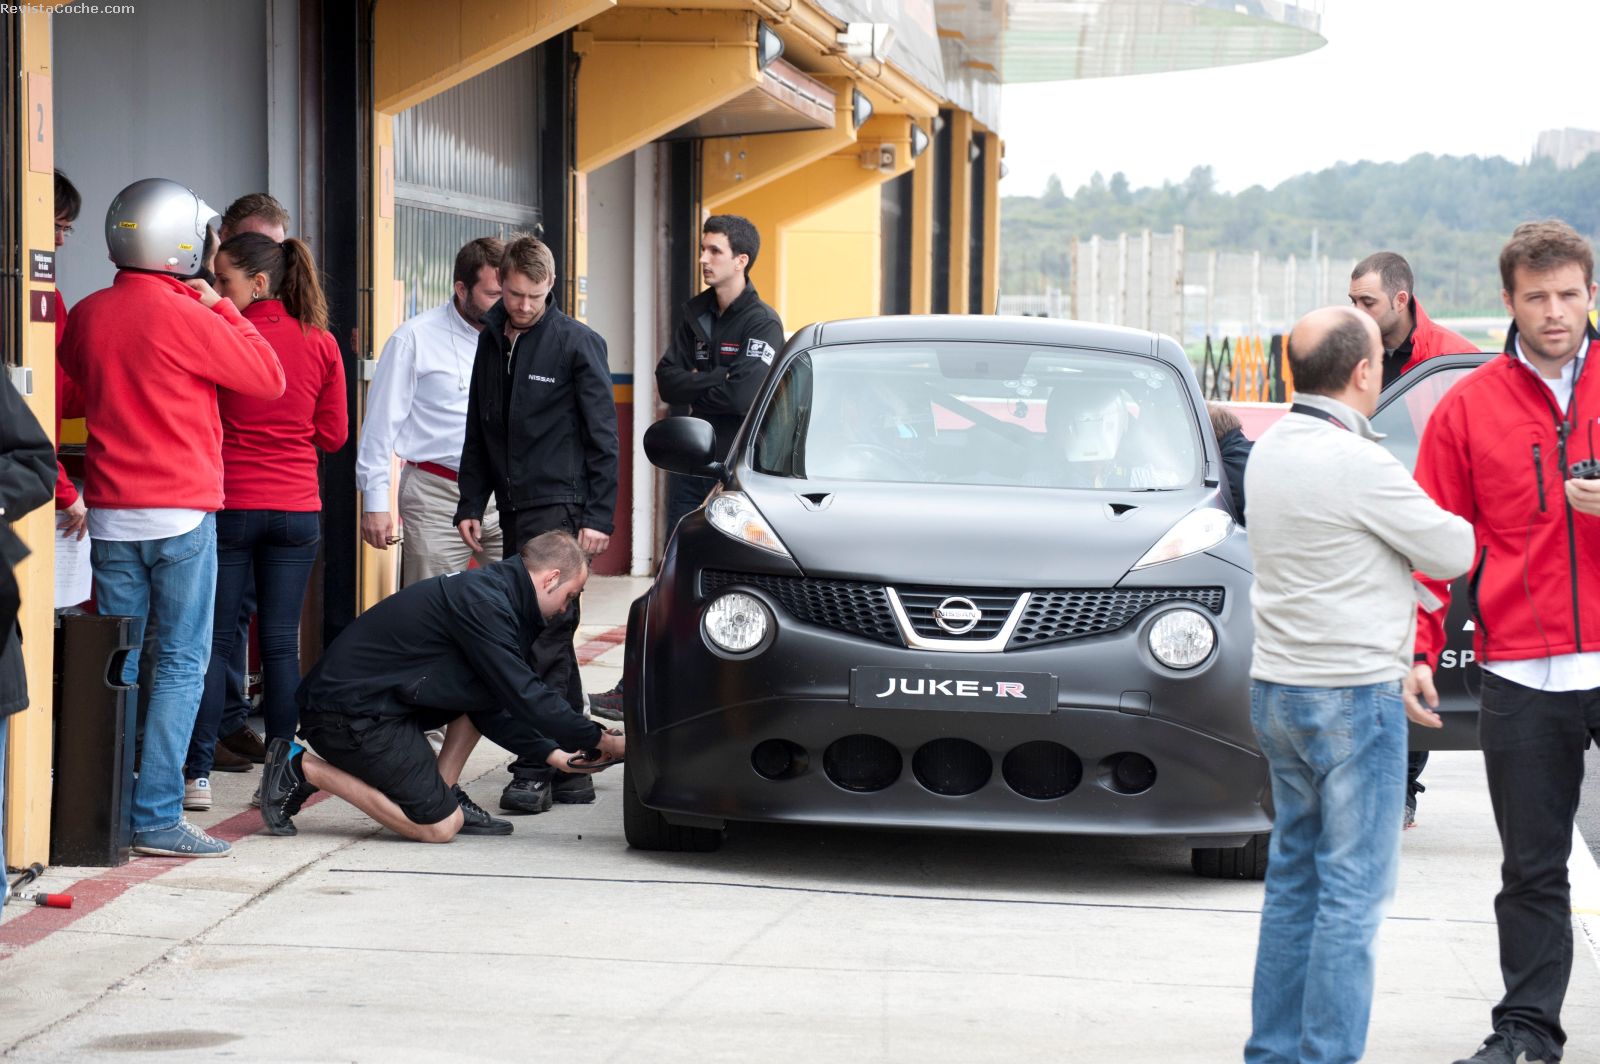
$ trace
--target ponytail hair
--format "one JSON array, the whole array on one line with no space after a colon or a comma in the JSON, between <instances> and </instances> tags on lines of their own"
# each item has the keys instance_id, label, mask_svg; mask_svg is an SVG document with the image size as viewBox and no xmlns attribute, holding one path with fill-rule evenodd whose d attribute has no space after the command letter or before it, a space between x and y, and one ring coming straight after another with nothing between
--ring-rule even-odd
<instances>
[{"instance_id":1,"label":"ponytail hair","mask_svg":"<svg viewBox=\"0 0 1600 1064\"><path fill-rule=\"evenodd\" d=\"M303 331L327 329L328 319L327 303L309 247L303 241L290 237L279 243L259 233L245 232L234 235L222 244L218 254L226 254L232 263L248 276L263 274L267 276L270 295L282 301L290 316L300 322Z\"/></svg>"}]
</instances>

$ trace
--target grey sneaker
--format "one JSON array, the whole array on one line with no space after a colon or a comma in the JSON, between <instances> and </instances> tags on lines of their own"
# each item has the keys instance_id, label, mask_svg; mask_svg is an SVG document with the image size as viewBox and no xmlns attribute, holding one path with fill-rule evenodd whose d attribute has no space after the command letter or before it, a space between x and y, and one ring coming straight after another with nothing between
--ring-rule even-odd
<instances>
[{"instance_id":1,"label":"grey sneaker","mask_svg":"<svg viewBox=\"0 0 1600 1064\"><path fill-rule=\"evenodd\" d=\"M1455 1064L1556 1064L1557 1059L1538 1056L1513 1035L1496 1032L1489 1036L1473 1056L1456 1060Z\"/></svg>"},{"instance_id":2,"label":"grey sneaker","mask_svg":"<svg viewBox=\"0 0 1600 1064\"><path fill-rule=\"evenodd\" d=\"M534 777L514 777L502 792L499 804L500 811L514 813L537 814L549 811L553 804L551 773L546 772Z\"/></svg>"},{"instance_id":3,"label":"grey sneaker","mask_svg":"<svg viewBox=\"0 0 1600 1064\"><path fill-rule=\"evenodd\" d=\"M208 777L200 777L185 782L185 791L182 808L187 811L207 811L211 809L213 804L212 794Z\"/></svg>"},{"instance_id":4,"label":"grey sneaker","mask_svg":"<svg viewBox=\"0 0 1600 1064\"><path fill-rule=\"evenodd\" d=\"M231 849L230 843L215 838L185 820L169 828L135 833L132 842L133 851L144 855L178 857L219 857L227 855Z\"/></svg>"}]
</instances>

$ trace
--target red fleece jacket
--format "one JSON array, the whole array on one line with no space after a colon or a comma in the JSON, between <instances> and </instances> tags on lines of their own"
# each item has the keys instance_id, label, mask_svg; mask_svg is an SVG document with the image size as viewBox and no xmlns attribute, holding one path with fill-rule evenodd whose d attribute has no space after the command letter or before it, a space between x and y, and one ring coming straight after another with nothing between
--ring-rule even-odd
<instances>
[{"instance_id":1,"label":"red fleece jacket","mask_svg":"<svg viewBox=\"0 0 1600 1064\"><path fill-rule=\"evenodd\" d=\"M86 297L72 312L59 357L68 374L83 388L87 422L85 501L92 509L179 508L215 511L223 506L223 484L217 390L218 386L265 399L284 393L284 371L271 347L226 298L207 310L193 289L169 276L120 270L112 286Z\"/></svg>"},{"instance_id":2,"label":"red fleece jacket","mask_svg":"<svg viewBox=\"0 0 1600 1064\"><path fill-rule=\"evenodd\" d=\"M58 357L56 364L56 442L59 449L62 420L68 418L80 418L85 416L82 391L65 372ZM56 510L67 509L78 500L78 493L59 458L57 464L58 474L56 484ZM56 317L55 321L56 347L58 356L63 344L67 320L68 307L58 289L56 293Z\"/></svg>"},{"instance_id":3,"label":"red fleece jacket","mask_svg":"<svg viewBox=\"0 0 1600 1064\"><path fill-rule=\"evenodd\" d=\"M313 512L321 510L317 449L334 452L345 444L349 430L343 363L336 341L325 329L303 330L300 322L289 315L281 300L253 302L243 313L275 350L283 367L286 384L282 398L266 400L227 390L218 391L223 430L223 455L226 509Z\"/></svg>"}]
</instances>

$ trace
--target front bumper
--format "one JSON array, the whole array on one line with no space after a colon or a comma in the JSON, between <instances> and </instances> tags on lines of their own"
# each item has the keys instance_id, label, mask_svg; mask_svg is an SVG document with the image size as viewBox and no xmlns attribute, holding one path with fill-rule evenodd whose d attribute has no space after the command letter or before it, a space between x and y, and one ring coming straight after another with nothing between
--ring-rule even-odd
<instances>
[{"instance_id":1,"label":"front bumper","mask_svg":"<svg viewBox=\"0 0 1600 1064\"><path fill-rule=\"evenodd\" d=\"M1226 587L1213 655L1196 669L1179 672L1156 663L1145 644L1147 629L1170 604L1149 609L1126 627L1104 635L1006 652L953 654L893 646L797 621L770 595L751 585L731 585L763 599L777 625L768 645L753 657L736 658L712 649L703 634L699 568L681 565L684 527L656 585L635 604L628 637L629 774L642 802L682 824L745 820L1087 834L1236 838L1268 830L1266 762L1255 748L1248 717L1249 577L1225 562L1202 556L1164 565L1156 581ZM1057 705L1052 714L857 708L850 701L850 670L860 667L1048 672L1058 677Z\"/></svg>"}]
</instances>

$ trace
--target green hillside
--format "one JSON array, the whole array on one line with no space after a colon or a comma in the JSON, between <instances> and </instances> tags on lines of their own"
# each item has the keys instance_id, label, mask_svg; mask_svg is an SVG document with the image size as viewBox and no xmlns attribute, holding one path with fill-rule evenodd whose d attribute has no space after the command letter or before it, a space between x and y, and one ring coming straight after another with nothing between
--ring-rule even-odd
<instances>
[{"instance_id":1,"label":"green hillside","mask_svg":"<svg viewBox=\"0 0 1600 1064\"><path fill-rule=\"evenodd\" d=\"M1309 255L1315 229L1320 253L1351 260L1377 250L1395 250L1406 256L1417 273L1419 297L1432 314L1487 314L1500 312L1497 252L1517 222L1559 216L1591 238L1600 232L1600 154L1571 170L1559 171L1546 159L1522 166L1500 158L1419 155L1402 163L1357 162L1297 176L1271 189L1255 186L1235 194L1217 192L1210 167L1196 167L1184 182L1134 190L1120 172L1106 180L1099 174L1069 197L1053 176L1040 197L1005 197L1002 204L1001 291L1012 294L1042 292L1047 283L1065 287L1072 239L1185 226L1189 251L1261 251L1268 256Z\"/></svg>"}]
</instances>

